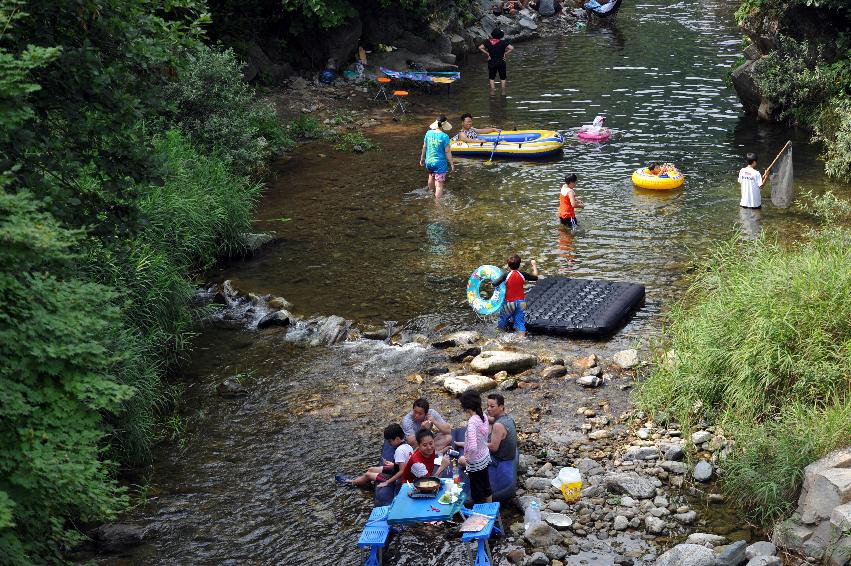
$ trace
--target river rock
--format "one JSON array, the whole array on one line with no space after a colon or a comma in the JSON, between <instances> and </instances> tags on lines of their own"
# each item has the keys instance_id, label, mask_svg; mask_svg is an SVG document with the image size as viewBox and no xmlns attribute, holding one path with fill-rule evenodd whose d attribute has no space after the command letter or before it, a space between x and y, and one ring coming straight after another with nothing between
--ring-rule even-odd
<instances>
[{"instance_id":1,"label":"river rock","mask_svg":"<svg viewBox=\"0 0 851 566\"><path fill-rule=\"evenodd\" d=\"M688 465L682 462L670 461L663 461L658 463L659 467L671 474L682 475L686 474L688 470Z\"/></svg>"},{"instance_id":2,"label":"river rock","mask_svg":"<svg viewBox=\"0 0 851 566\"><path fill-rule=\"evenodd\" d=\"M528 559L529 560L525 563L531 566L547 566L550 564L550 560L548 556L543 552L539 551L532 554Z\"/></svg>"},{"instance_id":3,"label":"river rock","mask_svg":"<svg viewBox=\"0 0 851 566\"><path fill-rule=\"evenodd\" d=\"M606 439L611 437L611 432L605 428L600 430L594 431L588 434L588 438L592 440L601 440Z\"/></svg>"},{"instance_id":4,"label":"river rock","mask_svg":"<svg viewBox=\"0 0 851 566\"><path fill-rule=\"evenodd\" d=\"M704 430L694 432L691 436L691 440L693 444L698 445L702 444L708 441L712 438L712 433Z\"/></svg>"},{"instance_id":5,"label":"river rock","mask_svg":"<svg viewBox=\"0 0 851 566\"><path fill-rule=\"evenodd\" d=\"M714 551L716 555L715 566L738 566L747 560L746 553L747 543L744 541L738 541L731 544L715 547Z\"/></svg>"},{"instance_id":6,"label":"river rock","mask_svg":"<svg viewBox=\"0 0 851 566\"><path fill-rule=\"evenodd\" d=\"M697 515L695 511L688 511L684 513L678 513L673 515L674 519L682 524L686 525L690 525L694 523L697 518Z\"/></svg>"},{"instance_id":7,"label":"river rock","mask_svg":"<svg viewBox=\"0 0 851 566\"><path fill-rule=\"evenodd\" d=\"M639 363L639 357L637 349L628 349L616 353L613 357L614 364L622 369L630 369L636 367Z\"/></svg>"},{"instance_id":8,"label":"river rock","mask_svg":"<svg viewBox=\"0 0 851 566\"><path fill-rule=\"evenodd\" d=\"M714 553L709 549L703 546L688 543L684 543L675 546L658 557L654 566L713 566L715 559Z\"/></svg>"},{"instance_id":9,"label":"river rock","mask_svg":"<svg viewBox=\"0 0 851 566\"><path fill-rule=\"evenodd\" d=\"M498 389L501 391L506 391L516 389L518 386L518 380L514 378L509 378L499 383Z\"/></svg>"},{"instance_id":10,"label":"river rock","mask_svg":"<svg viewBox=\"0 0 851 566\"><path fill-rule=\"evenodd\" d=\"M830 522L839 532L851 532L851 503L835 507L831 513Z\"/></svg>"},{"instance_id":11,"label":"river rock","mask_svg":"<svg viewBox=\"0 0 851 566\"><path fill-rule=\"evenodd\" d=\"M471 370L484 374L490 375L503 370L513 374L518 373L533 367L537 364L537 358L533 355L527 353L506 351L486 351L478 355L471 363Z\"/></svg>"},{"instance_id":12,"label":"river rock","mask_svg":"<svg viewBox=\"0 0 851 566\"><path fill-rule=\"evenodd\" d=\"M576 462L575 466L580 472L582 476L586 478L604 473L604 469L600 463L590 458L583 458Z\"/></svg>"},{"instance_id":13,"label":"river rock","mask_svg":"<svg viewBox=\"0 0 851 566\"><path fill-rule=\"evenodd\" d=\"M324 322L319 327L316 335L311 341L311 345L316 346L323 345L330 346L335 344L344 340L348 331L349 323L341 317L333 315L326 318Z\"/></svg>"},{"instance_id":14,"label":"river rock","mask_svg":"<svg viewBox=\"0 0 851 566\"><path fill-rule=\"evenodd\" d=\"M561 513L542 512L541 516L543 520L558 530L565 530L571 527L573 523L573 519L568 516Z\"/></svg>"},{"instance_id":15,"label":"river rock","mask_svg":"<svg viewBox=\"0 0 851 566\"><path fill-rule=\"evenodd\" d=\"M459 346L473 344L482 338L479 332L473 331L458 331L460 332L455 332L443 338L442 340L432 343L432 346L439 349L443 349L455 346Z\"/></svg>"},{"instance_id":16,"label":"river rock","mask_svg":"<svg viewBox=\"0 0 851 566\"><path fill-rule=\"evenodd\" d=\"M460 363L464 361L468 356L473 357L478 356L481 352L481 348L475 346L469 347L457 353L450 355L448 359L452 362L456 363Z\"/></svg>"},{"instance_id":17,"label":"river rock","mask_svg":"<svg viewBox=\"0 0 851 566\"><path fill-rule=\"evenodd\" d=\"M657 482L661 486L661 482L640 475L634 472L608 472L603 479L603 484L606 489L615 493L628 495L636 499L649 499L655 496Z\"/></svg>"},{"instance_id":18,"label":"river rock","mask_svg":"<svg viewBox=\"0 0 851 566\"><path fill-rule=\"evenodd\" d=\"M777 552L777 548L773 543L766 541L758 541L746 547L746 558L751 559L757 556L774 556Z\"/></svg>"},{"instance_id":19,"label":"river rock","mask_svg":"<svg viewBox=\"0 0 851 566\"><path fill-rule=\"evenodd\" d=\"M685 454L684 450L682 446L676 445L667 445L667 448L665 448L664 459L668 461L680 461L684 459Z\"/></svg>"},{"instance_id":20,"label":"river rock","mask_svg":"<svg viewBox=\"0 0 851 566\"><path fill-rule=\"evenodd\" d=\"M756 556L748 561L746 566L781 566L782 563L779 557L773 556Z\"/></svg>"},{"instance_id":21,"label":"river rock","mask_svg":"<svg viewBox=\"0 0 851 566\"><path fill-rule=\"evenodd\" d=\"M290 324L292 316L287 310L281 309L274 312L269 313L260 320L257 325L257 329L262 329L273 326L286 326Z\"/></svg>"},{"instance_id":22,"label":"river rock","mask_svg":"<svg viewBox=\"0 0 851 566\"><path fill-rule=\"evenodd\" d=\"M576 383L584 387L589 388L595 388L603 384L603 380L596 376L588 375L576 379Z\"/></svg>"},{"instance_id":23,"label":"river rock","mask_svg":"<svg viewBox=\"0 0 851 566\"><path fill-rule=\"evenodd\" d=\"M547 478L539 477L532 476L527 478L525 482L526 489L529 491L548 491L551 486L551 480Z\"/></svg>"},{"instance_id":24,"label":"river rock","mask_svg":"<svg viewBox=\"0 0 851 566\"><path fill-rule=\"evenodd\" d=\"M646 531L651 534L662 534L665 530L666 526L665 521L659 518L652 516L646 516L644 522Z\"/></svg>"},{"instance_id":25,"label":"river rock","mask_svg":"<svg viewBox=\"0 0 851 566\"><path fill-rule=\"evenodd\" d=\"M726 542L726 538L722 536L709 533L692 533L687 538L685 542L691 544L712 547L724 544Z\"/></svg>"},{"instance_id":26,"label":"river rock","mask_svg":"<svg viewBox=\"0 0 851 566\"><path fill-rule=\"evenodd\" d=\"M229 378L218 384L216 388L216 392L220 397L227 398L236 398L245 396L248 393L244 386L235 380Z\"/></svg>"},{"instance_id":27,"label":"river rock","mask_svg":"<svg viewBox=\"0 0 851 566\"><path fill-rule=\"evenodd\" d=\"M268 300L267 304L270 309L277 310L290 310L293 306L291 302L282 297L275 297Z\"/></svg>"},{"instance_id":28,"label":"river rock","mask_svg":"<svg viewBox=\"0 0 851 566\"><path fill-rule=\"evenodd\" d=\"M523 28L533 31L538 29L538 25L530 19L526 18L521 18L519 21L519 25Z\"/></svg>"},{"instance_id":29,"label":"river rock","mask_svg":"<svg viewBox=\"0 0 851 566\"><path fill-rule=\"evenodd\" d=\"M623 460L627 461L634 460L632 461L641 460L656 460L660 456L658 448L654 446L630 446L623 455Z\"/></svg>"},{"instance_id":30,"label":"river rock","mask_svg":"<svg viewBox=\"0 0 851 566\"><path fill-rule=\"evenodd\" d=\"M693 476L696 481L703 482L708 482L712 478L714 471L713 467L711 463L705 460L702 460L696 464L693 471Z\"/></svg>"},{"instance_id":31,"label":"river rock","mask_svg":"<svg viewBox=\"0 0 851 566\"><path fill-rule=\"evenodd\" d=\"M618 531L622 531L627 529L629 525L629 520L624 515L619 515L614 518L613 525L613 529Z\"/></svg>"},{"instance_id":32,"label":"river rock","mask_svg":"<svg viewBox=\"0 0 851 566\"><path fill-rule=\"evenodd\" d=\"M636 431L636 435L639 439L643 440L647 440L650 436L651 432L649 429L645 428L641 428Z\"/></svg>"},{"instance_id":33,"label":"river rock","mask_svg":"<svg viewBox=\"0 0 851 566\"><path fill-rule=\"evenodd\" d=\"M542 370L540 374L542 378L547 379L557 378L566 375L567 371L563 365L554 365L546 368Z\"/></svg>"},{"instance_id":34,"label":"river rock","mask_svg":"<svg viewBox=\"0 0 851 566\"><path fill-rule=\"evenodd\" d=\"M597 358L596 354L590 354L590 355L583 357L575 359L571 362L573 367L581 370L588 369L597 365Z\"/></svg>"},{"instance_id":35,"label":"river rock","mask_svg":"<svg viewBox=\"0 0 851 566\"><path fill-rule=\"evenodd\" d=\"M386 328L379 329L375 329L367 330L362 333L363 338L371 340L386 340L389 336L389 330Z\"/></svg>"},{"instance_id":36,"label":"river rock","mask_svg":"<svg viewBox=\"0 0 851 566\"><path fill-rule=\"evenodd\" d=\"M124 523L113 523L101 525L97 528L94 534L100 551L110 553L115 553L122 552L128 548L140 545L144 542L145 536L145 530L142 526Z\"/></svg>"},{"instance_id":37,"label":"river rock","mask_svg":"<svg viewBox=\"0 0 851 566\"><path fill-rule=\"evenodd\" d=\"M560 513L567 510L569 507L567 503L562 499L554 499L547 504L547 508L551 511L556 513Z\"/></svg>"},{"instance_id":38,"label":"river rock","mask_svg":"<svg viewBox=\"0 0 851 566\"><path fill-rule=\"evenodd\" d=\"M453 376L446 378L443 382L443 387L448 391L456 396L460 395L468 389L473 389L480 393L494 389L497 385L496 381L488 377L476 374Z\"/></svg>"},{"instance_id":39,"label":"river rock","mask_svg":"<svg viewBox=\"0 0 851 566\"><path fill-rule=\"evenodd\" d=\"M524 535L527 541L534 547L540 547L544 548L554 544L558 544L562 539L562 535L550 525L544 521L541 521L527 529Z\"/></svg>"}]
</instances>

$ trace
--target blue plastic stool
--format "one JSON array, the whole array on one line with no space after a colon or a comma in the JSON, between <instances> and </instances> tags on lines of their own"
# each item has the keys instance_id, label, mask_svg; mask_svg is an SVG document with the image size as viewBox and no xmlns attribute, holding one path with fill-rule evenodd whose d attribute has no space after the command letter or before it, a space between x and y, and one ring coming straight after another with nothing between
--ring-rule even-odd
<instances>
[{"instance_id":1,"label":"blue plastic stool","mask_svg":"<svg viewBox=\"0 0 851 566\"><path fill-rule=\"evenodd\" d=\"M462 510L462 515L469 516L473 514L485 515L491 518L482 530L475 532L466 532L462 534L462 542L468 542L477 541L477 548L475 556L473 560L473 566L492 566L492 557L489 545L489 539L495 530L499 536L503 534L501 518L499 514L500 502L492 502L473 505L472 511ZM495 527L498 520L500 527Z\"/></svg>"},{"instance_id":2,"label":"blue plastic stool","mask_svg":"<svg viewBox=\"0 0 851 566\"><path fill-rule=\"evenodd\" d=\"M372 511L358 541L358 548L370 548L370 554L363 566L381 566L383 555L383 549L386 544L389 534L390 528L386 521L389 506L375 507Z\"/></svg>"}]
</instances>

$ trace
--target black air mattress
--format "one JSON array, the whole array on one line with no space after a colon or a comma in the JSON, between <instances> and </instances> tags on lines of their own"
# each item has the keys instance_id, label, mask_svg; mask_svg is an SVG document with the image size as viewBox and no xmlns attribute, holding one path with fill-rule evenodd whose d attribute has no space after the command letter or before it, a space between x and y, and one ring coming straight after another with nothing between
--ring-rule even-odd
<instances>
[{"instance_id":1,"label":"black air mattress","mask_svg":"<svg viewBox=\"0 0 851 566\"><path fill-rule=\"evenodd\" d=\"M600 337L610 336L622 327L628 317L642 305L645 297L645 287L639 284L587 279L554 277L540 279L527 293L527 306L525 321L527 329L532 332L561 335Z\"/></svg>"}]
</instances>

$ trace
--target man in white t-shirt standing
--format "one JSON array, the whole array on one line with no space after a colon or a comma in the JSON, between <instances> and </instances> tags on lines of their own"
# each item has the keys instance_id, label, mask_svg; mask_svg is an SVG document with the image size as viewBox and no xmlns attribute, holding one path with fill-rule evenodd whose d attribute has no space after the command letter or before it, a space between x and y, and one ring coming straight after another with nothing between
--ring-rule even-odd
<instances>
[{"instance_id":1,"label":"man in white t-shirt standing","mask_svg":"<svg viewBox=\"0 0 851 566\"><path fill-rule=\"evenodd\" d=\"M747 166L741 169L739 173L738 179L741 189L741 195L740 206L746 208L757 209L761 208L761 197L760 190L765 182L760 172L756 170L757 160L757 155L754 153L747 153L746 158Z\"/></svg>"}]
</instances>

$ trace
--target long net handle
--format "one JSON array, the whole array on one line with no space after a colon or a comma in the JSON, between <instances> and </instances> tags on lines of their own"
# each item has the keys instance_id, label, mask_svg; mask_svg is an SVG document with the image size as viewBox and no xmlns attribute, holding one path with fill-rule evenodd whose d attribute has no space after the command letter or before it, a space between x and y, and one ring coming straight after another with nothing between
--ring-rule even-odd
<instances>
[{"instance_id":1,"label":"long net handle","mask_svg":"<svg viewBox=\"0 0 851 566\"><path fill-rule=\"evenodd\" d=\"M772 162L765 170L767 175L768 173L771 169L776 163L782 154L784 153L788 146L790 146L792 142L791 141L787 141L787 142L780 151Z\"/></svg>"}]
</instances>

